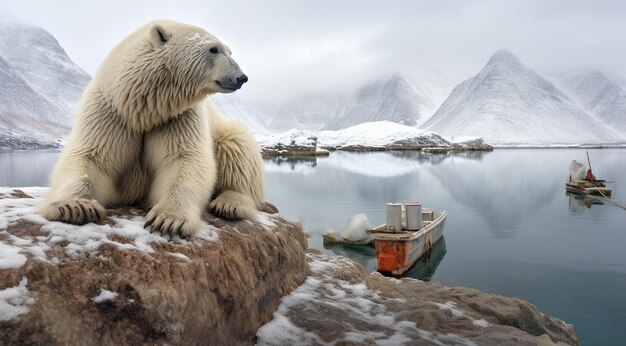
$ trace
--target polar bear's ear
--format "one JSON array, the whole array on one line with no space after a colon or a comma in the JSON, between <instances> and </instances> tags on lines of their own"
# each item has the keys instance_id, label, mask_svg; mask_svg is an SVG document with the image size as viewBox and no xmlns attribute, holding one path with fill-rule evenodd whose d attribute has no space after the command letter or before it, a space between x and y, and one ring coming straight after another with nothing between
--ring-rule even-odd
<instances>
[{"instance_id":1,"label":"polar bear's ear","mask_svg":"<svg viewBox=\"0 0 626 346\"><path fill-rule=\"evenodd\" d=\"M152 26L150 33L151 33L151 37L154 42L158 44L164 44L169 41L170 37L171 39L171 34L162 26L158 24L156 24Z\"/></svg>"}]
</instances>

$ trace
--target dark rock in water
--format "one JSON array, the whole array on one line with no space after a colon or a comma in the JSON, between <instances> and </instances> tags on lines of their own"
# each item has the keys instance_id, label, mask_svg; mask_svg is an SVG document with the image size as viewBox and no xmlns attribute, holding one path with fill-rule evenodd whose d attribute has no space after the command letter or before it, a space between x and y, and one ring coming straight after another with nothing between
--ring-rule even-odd
<instances>
[{"instance_id":1,"label":"dark rock in water","mask_svg":"<svg viewBox=\"0 0 626 346\"><path fill-rule=\"evenodd\" d=\"M493 146L490 145L484 142L483 138L479 138L475 139L457 143L451 144L451 149L457 151L493 151Z\"/></svg>"},{"instance_id":2,"label":"dark rock in water","mask_svg":"<svg viewBox=\"0 0 626 346\"><path fill-rule=\"evenodd\" d=\"M217 345L254 343L257 329L272 318L281 298L300 285L310 273L305 258L306 238L300 227L276 215L261 214L258 221L228 222L209 215L203 216L206 223L198 234L192 238L169 240L144 230L141 224L145 211L134 208L109 209L109 215L102 225L73 226L44 220L34 214L34 207L46 189L26 188L20 191L4 188L0 192L0 344L204 344Z\"/></svg>"},{"instance_id":3,"label":"dark rock in water","mask_svg":"<svg viewBox=\"0 0 626 346\"><path fill-rule=\"evenodd\" d=\"M383 276L377 273L367 273L362 266L344 257L331 257L315 252L306 254L313 274L303 285L284 298L273 320L258 331L259 345L304 344L355 344L468 345L547 345L560 344L577 345L578 341L573 326L540 312L532 305L518 298L509 298L460 287L447 287L434 283L405 278L400 280Z\"/></svg>"},{"instance_id":4,"label":"dark rock in water","mask_svg":"<svg viewBox=\"0 0 626 346\"><path fill-rule=\"evenodd\" d=\"M420 150L424 148L435 147L450 147L450 143L439 135L432 133L434 134L420 136L398 140L386 145L386 149L391 150Z\"/></svg>"}]
</instances>

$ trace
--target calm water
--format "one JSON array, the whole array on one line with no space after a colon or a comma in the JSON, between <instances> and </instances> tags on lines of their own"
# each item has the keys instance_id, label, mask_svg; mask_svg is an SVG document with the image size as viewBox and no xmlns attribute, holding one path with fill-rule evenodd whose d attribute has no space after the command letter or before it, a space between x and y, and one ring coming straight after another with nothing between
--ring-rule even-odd
<instances>
[{"instance_id":1,"label":"calm water","mask_svg":"<svg viewBox=\"0 0 626 346\"><path fill-rule=\"evenodd\" d=\"M586 161L585 150L567 149L522 149L452 155L422 155L418 153L334 153L329 157L315 160L275 159L266 161L268 200L274 202L285 216L302 223L311 235L310 246L327 252L351 257L371 270L375 269L374 250L366 247L337 246L324 249L320 235L327 229L341 230L348 218L358 213L365 213L373 225L384 223L384 203L391 201L420 200L425 207L448 210L444 241L434 248L430 258L419 263L409 275L451 285L460 285L509 296L518 296L536 305L540 310L574 324L582 343L592 345L626 345L626 211L608 204L591 204L589 208L585 202L565 193L564 184L571 160ZM48 173L59 154L54 152L0 152L0 186L46 186ZM595 175L613 181L613 198L626 203L626 150L622 149L589 150Z\"/></svg>"}]
</instances>

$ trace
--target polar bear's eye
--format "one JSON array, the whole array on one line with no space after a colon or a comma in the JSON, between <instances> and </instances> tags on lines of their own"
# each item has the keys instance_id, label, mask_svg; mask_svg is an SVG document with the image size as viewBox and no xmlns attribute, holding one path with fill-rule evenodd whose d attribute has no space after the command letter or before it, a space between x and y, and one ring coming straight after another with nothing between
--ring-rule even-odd
<instances>
[{"instance_id":1,"label":"polar bear's eye","mask_svg":"<svg viewBox=\"0 0 626 346\"><path fill-rule=\"evenodd\" d=\"M211 49L210 47L210 52L214 54L215 54L219 53L218 48L214 47L212 47Z\"/></svg>"}]
</instances>

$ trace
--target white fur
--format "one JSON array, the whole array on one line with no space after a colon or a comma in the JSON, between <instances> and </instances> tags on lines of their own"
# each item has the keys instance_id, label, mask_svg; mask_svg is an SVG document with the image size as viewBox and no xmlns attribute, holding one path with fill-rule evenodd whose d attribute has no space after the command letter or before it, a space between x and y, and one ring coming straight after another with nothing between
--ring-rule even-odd
<instances>
[{"instance_id":1,"label":"white fur","mask_svg":"<svg viewBox=\"0 0 626 346\"><path fill-rule=\"evenodd\" d=\"M150 210L146 218L150 227L163 233L187 235L195 233L199 228L200 218L212 195L218 195L211 203L211 210L219 216L230 218L253 218L264 202L264 173L259 149L252 135L241 125L230 121L221 116L207 96L217 92L229 92L214 82L228 75L242 72L230 56L230 50L216 38L199 27L168 21L156 21L148 24L130 35L115 47L103 63L81 98L70 137L51 178L51 189L44 204L40 208L40 213L48 219L80 224L99 221L106 214L105 207L143 203ZM210 47L218 47L221 54L207 54Z\"/></svg>"}]
</instances>

